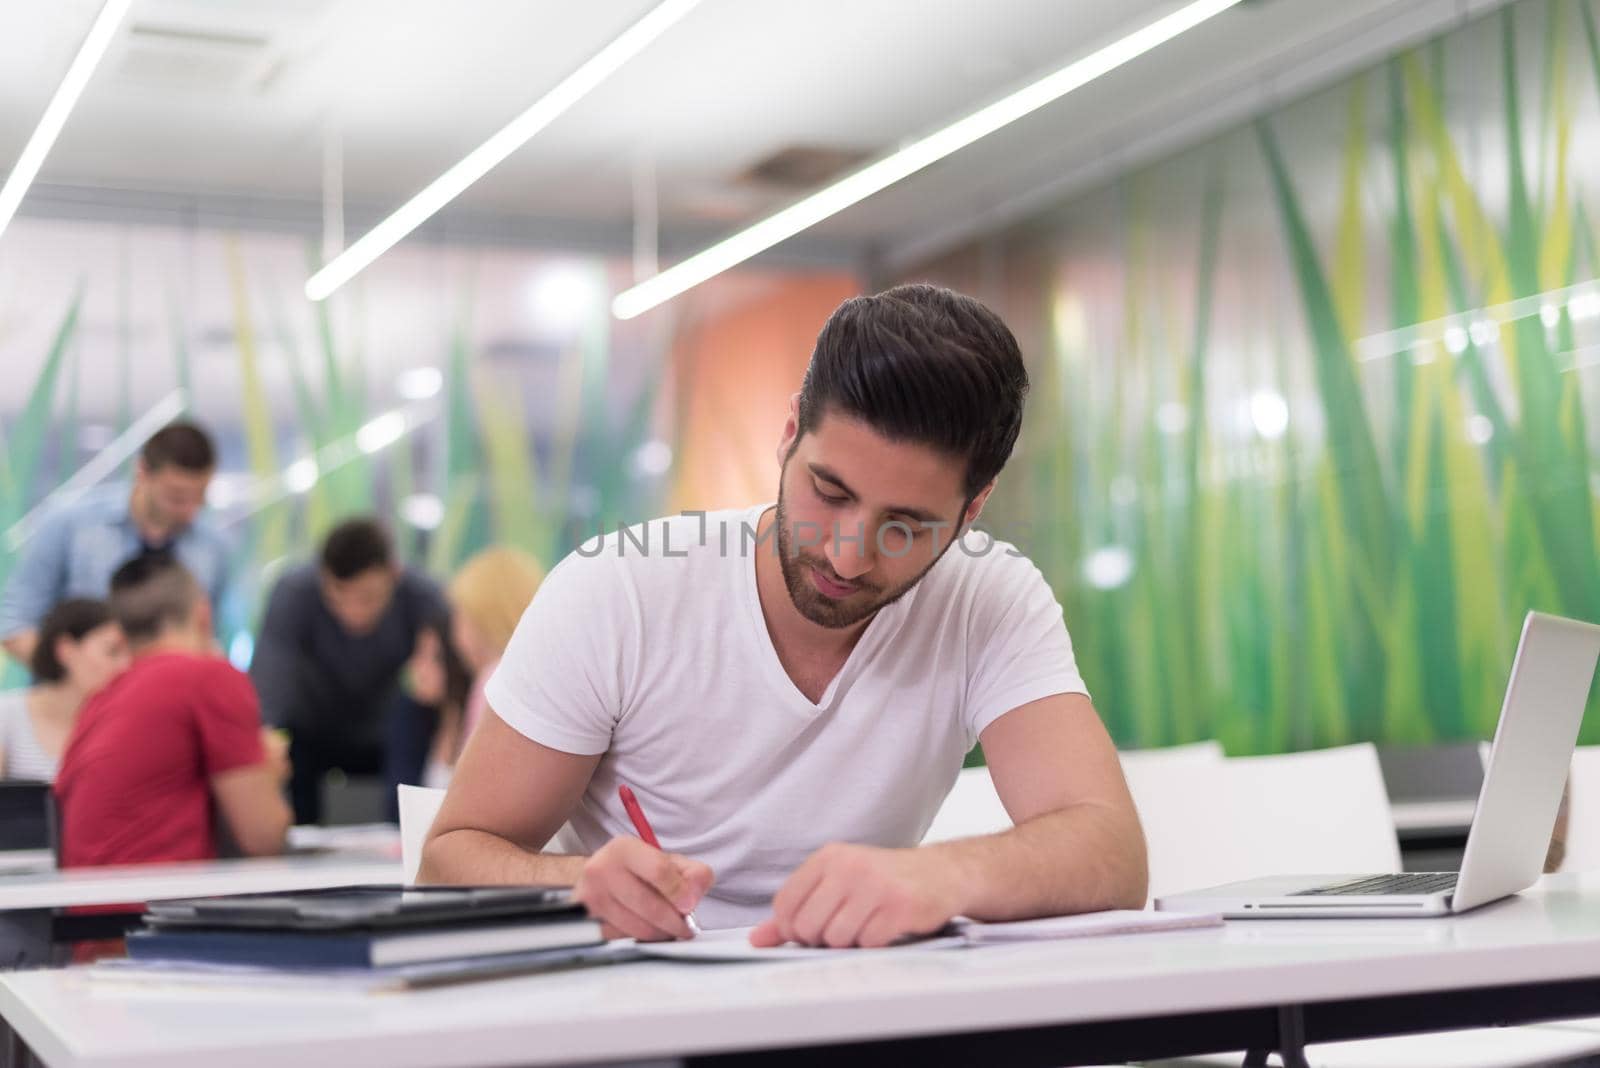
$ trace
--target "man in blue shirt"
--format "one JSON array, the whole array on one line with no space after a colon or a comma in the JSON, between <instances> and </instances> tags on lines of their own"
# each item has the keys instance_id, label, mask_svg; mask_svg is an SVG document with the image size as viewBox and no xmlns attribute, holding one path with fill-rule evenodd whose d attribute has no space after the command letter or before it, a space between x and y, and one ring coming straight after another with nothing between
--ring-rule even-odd
<instances>
[{"instance_id":1,"label":"man in blue shirt","mask_svg":"<svg viewBox=\"0 0 1600 1068\"><path fill-rule=\"evenodd\" d=\"M132 487L108 487L49 513L25 542L0 599L0 645L25 664L31 656L39 621L58 601L72 596L105 599L113 572L132 558L148 554L169 554L202 584L215 608L222 596L228 577L229 545L220 532L199 515L216 465L216 450L207 433L194 423L179 421L162 428L146 442L138 458Z\"/></svg>"}]
</instances>

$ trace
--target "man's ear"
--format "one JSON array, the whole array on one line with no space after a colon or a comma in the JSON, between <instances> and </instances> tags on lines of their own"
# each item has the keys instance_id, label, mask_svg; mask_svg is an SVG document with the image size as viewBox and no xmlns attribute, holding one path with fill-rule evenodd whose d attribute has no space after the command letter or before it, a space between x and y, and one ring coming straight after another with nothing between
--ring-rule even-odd
<instances>
[{"instance_id":1,"label":"man's ear","mask_svg":"<svg viewBox=\"0 0 1600 1068\"><path fill-rule=\"evenodd\" d=\"M799 407L800 395L797 391L790 398L788 414L784 426L783 434L777 449L776 456L781 469L799 435Z\"/></svg>"},{"instance_id":2,"label":"man's ear","mask_svg":"<svg viewBox=\"0 0 1600 1068\"><path fill-rule=\"evenodd\" d=\"M969 528L976 522L996 484L997 479L992 479L973 499L963 516L963 528Z\"/></svg>"}]
</instances>

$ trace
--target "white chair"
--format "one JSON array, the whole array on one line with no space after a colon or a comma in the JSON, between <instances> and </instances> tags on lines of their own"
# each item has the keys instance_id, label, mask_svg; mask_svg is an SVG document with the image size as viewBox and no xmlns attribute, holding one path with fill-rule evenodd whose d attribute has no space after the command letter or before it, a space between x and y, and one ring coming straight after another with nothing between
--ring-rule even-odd
<instances>
[{"instance_id":1,"label":"white chair","mask_svg":"<svg viewBox=\"0 0 1600 1068\"><path fill-rule=\"evenodd\" d=\"M423 844L446 794L446 790L402 784L398 786L398 804L404 885L414 885L421 861Z\"/></svg>"},{"instance_id":2,"label":"white chair","mask_svg":"<svg viewBox=\"0 0 1600 1068\"><path fill-rule=\"evenodd\" d=\"M421 861L423 844L446 795L447 790L401 784L397 788L404 885L414 885ZM567 854L580 854L585 852L570 824L565 824L544 848L544 852Z\"/></svg>"},{"instance_id":3,"label":"white chair","mask_svg":"<svg viewBox=\"0 0 1600 1068\"><path fill-rule=\"evenodd\" d=\"M1581 746L1575 751L1571 767L1566 849L1561 871L1585 871L1600 870L1600 746Z\"/></svg>"},{"instance_id":4,"label":"white chair","mask_svg":"<svg viewBox=\"0 0 1600 1068\"><path fill-rule=\"evenodd\" d=\"M1560 1064L1593 1055L1600 1043L1596 1035L1574 1030L1561 1031L1558 1024L1496 1028L1483 1028L1321 1044L1306 1048L1308 1061L1315 1068L1431 1068L1530 1068Z\"/></svg>"},{"instance_id":5,"label":"white chair","mask_svg":"<svg viewBox=\"0 0 1600 1068\"><path fill-rule=\"evenodd\" d=\"M963 768L922 840L924 844L996 833L1011 828L1012 822L998 795L987 767ZM1197 763L1211 764L1220 763L1223 754L1219 742L1208 741L1161 749L1126 751L1119 754L1137 805L1140 787L1136 783L1149 783L1152 790L1164 774Z\"/></svg>"},{"instance_id":6,"label":"white chair","mask_svg":"<svg viewBox=\"0 0 1600 1068\"><path fill-rule=\"evenodd\" d=\"M1213 738L1202 741L1157 748L1119 750L1119 757L1130 787L1171 769L1194 765L1215 766L1226 758L1222 744Z\"/></svg>"},{"instance_id":7,"label":"white chair","mask_svg":"<svg viewBox=\"0 0 1600 1068\"><path fill-rule=\"evenodd\" d=\"M1341 747L1269 756L1234 758L1224 761L1225 800L1232 810L1235 833L1225 836L1218 850L1226 859L1229 880L1298 872L1400 872L1401 858L1386 788L1375 749L1369 742Z\"/></svg>"},{"instance_id":8,"label":"white chair","mask_svg":"<svg viewBox=\"0 0 1600 1068\"><path fill-rule=\"evenodd\" d=\"M1270 874L1391 872L1400 870L1400 857L1385 789L1374 747L1365 744L1321 751L1226 760L1216 802L1197 799L1209 819L1226 819L1173 860L1173 870L1190 879L1191 888ZM1520 1068L1593 1053L1600 1048L1600 1037L1572 1029L1560 1034L1546 1027L1496 1028L1319 1044L1307 1048L1307 1059L1314 1068L1469 1068ZM1241 1064L1242 1052L1159 1062L1170 1067L1195 1065L1216 1066Z\"/></svg>"},{"instance_id":9,"label":"white chair","mask_svg":"<svg viewBox=\"0 0 1600 1068\"><path fill-rule=\"evenodd\" d=\"M1260 757L1177 761L1128 775L1148 842L1151 898L1253 877L1289 872L1400 871L1400 856L1376 751L1369 743L1317 751Z\"/></svg>"},{"instance_id":10,"label":"white chair","mask_svg":"<svg viewBox=\"0 0 1600 1068\"><path fill-rule=\"evenodd\" d=\"M1600 870L1600 746L1580 746L1575 751L1570 770L1568 805L1568 819L1565 854L1560 870L1564 872L1586 872ZM1600 1032L1600 1016L1537 1025L1541 1031L1576 1033L1587 1035L1592 1042Z\"/></svg>"},{"instance_id":11,"label":"white chair","mask_svg":"<svg viewBox=\"0 0 1600 1068\"><path fill-rule=\"evenodd\" d=\"M1123 770L1144 830L1149 868L1149 897L1218 882L1215 871L1206 869L1207 856L1196 853L1196 843L1210 839L1223 815L1217 807L1225 755L1220 744L1213 741L1161 749L1123 751L1121 755Z\"/></svg>"},{"instance_id":12,"label":"white chair","mask_svg":"<svg viewBox=\"0 0 1600 1068\"><path fill-rule=\"evenodd\" d=\"M987 766L961 769L954 785L942 804L922 840L924 844L985 835L1004 831L1013 825L996 791Z\"/></svg>"}]
</instances>

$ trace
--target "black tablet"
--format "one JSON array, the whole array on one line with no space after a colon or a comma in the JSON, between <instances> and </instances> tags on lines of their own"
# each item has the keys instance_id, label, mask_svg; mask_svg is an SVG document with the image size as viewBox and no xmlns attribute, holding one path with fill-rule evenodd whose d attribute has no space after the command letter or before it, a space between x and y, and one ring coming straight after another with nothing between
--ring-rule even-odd
<instances>
[{"instance_id":1,"label":"black tablet","mask_svg":"<svg viewBox=\"0 0 1600 1068\"><path fill-rule=\"evenodd\" d=\"M553 919L582 915L582 907L573 901L569 888L526 886L463 887L451 886L404 887L396 885L359 885L302 891L255 893L151 902L147 909L146 921L153 926L192 926L294 930L331 930L409 927L453 922Z\"/></svg>"}]
</instances>

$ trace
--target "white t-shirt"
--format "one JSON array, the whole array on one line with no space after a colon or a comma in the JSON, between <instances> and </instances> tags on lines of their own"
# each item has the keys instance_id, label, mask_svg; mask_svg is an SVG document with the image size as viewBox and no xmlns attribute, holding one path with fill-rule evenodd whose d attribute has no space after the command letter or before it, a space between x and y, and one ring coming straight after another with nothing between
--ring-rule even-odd
<instances>
[{"instance_id":1,"label":"white t-shirt","mask_svg":"<svg viewBox=\"0 0 1600 1068\"><path fill-rule=\"evenodd\" d=\"M1005 543L971 532L939 560L913 589L873 618L841 670L815 705L797 689L778 659L762 614L755 576L756 554L775 551L773 537L757 546L754 533L765 506L656 520L585 544L548 573L486 689L491 708L514 729L549 748L577 754L605 754L569 823L586 853L633 831L616 791L622 782L634 789L664 848L702 860L713 868L717 882L696 913L703 926L724 927L759 922L784 879L815 849L834 840L902 848L919 842L983 728L1012 709L1052 694L1085 692L1058 603L1036 567Z\"/></svg>"},{"instance_id":2,"label":"white t-shirt","mask_svg":"<svg viewBox=\"0 0 1600 1068\"><path fill-rule=\"evenodd\" d=\"M55 778L60 760L46 752L33 728L27 705L28 690L20 689L0 694L0 743L4 752L4 766L0 770L0 778L53 782Z\"/></svg>"}]
</instances>

